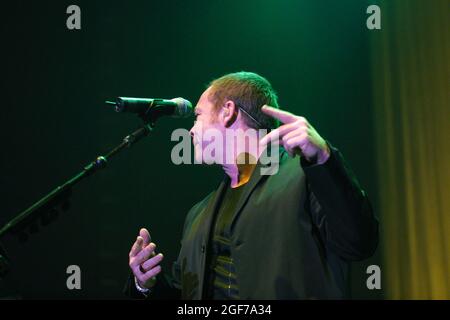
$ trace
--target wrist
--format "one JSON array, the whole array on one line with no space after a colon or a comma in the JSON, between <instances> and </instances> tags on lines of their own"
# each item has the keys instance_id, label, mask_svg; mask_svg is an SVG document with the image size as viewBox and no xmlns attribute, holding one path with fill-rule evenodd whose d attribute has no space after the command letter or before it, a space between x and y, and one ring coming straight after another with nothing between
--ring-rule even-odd
<instances>
[{"instance_id":1,"label":"wrist","mask_svg":"<svg viewBox=\"0 0 450 320\"><path fill-rule=\"evenodd\" d=\"M150 289L148 288L146 288L140 285L136 277L134 277L135 285L136 289L140 292L144 294L148 294L150 291Z\"/></svg>"}]
</instances>

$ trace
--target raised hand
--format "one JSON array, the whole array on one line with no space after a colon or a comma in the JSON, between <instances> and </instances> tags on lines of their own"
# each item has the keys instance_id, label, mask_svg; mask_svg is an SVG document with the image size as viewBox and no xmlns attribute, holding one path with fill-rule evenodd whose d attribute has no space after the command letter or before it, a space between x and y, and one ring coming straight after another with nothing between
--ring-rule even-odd
<instances>
[{"instance_id":1,"label":"raised hand","mask_svg":"<svg viewBox=\"0 0 450 320\"><path fill-rule=\"evenodd\" d=\"M309 123L304 117L298 116L286 111L285 111L265 105L261 109L266 114L282 122L284 124L269 133L260 140L260 145L264 147L268 143L278 139L280 144L282 144L291 157L298 155L302 155L309 161L318 164L322 164L328 160L330 153L329 148L325 141Z\"/></svg>"}]
</instances>

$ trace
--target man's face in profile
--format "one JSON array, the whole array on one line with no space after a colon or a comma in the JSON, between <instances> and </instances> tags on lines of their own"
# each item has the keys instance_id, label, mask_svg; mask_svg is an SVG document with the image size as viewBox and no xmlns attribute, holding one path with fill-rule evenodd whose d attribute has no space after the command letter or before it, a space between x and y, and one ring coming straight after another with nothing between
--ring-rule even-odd
<instances>
[{"instance_id":1,"label":"man's face in profile","mask_svg":"<svg viewBox=\"0 0 450 320\"><path fill-rule=\"evenodd\" d=\"M207 159L208 153L204 152L206 147L212 142L207 136L213 132L220 133L224 136L225 127L219 120L219 111L216 111L214 105L209 98L210 88L209 88L203 92L195 108L195 113L196 119L193 126L190 130L190 134L193 140L195 157L196 162L211 163L211 159Z\"/></svg>"}]
</instances>

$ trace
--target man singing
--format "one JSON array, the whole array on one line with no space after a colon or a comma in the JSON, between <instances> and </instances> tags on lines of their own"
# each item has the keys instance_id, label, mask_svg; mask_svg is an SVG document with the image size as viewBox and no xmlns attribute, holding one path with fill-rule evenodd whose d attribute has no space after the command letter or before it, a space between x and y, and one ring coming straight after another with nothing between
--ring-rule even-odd
<instances>
[{"instance_id":1,"label":"man singing","mask_svg":"<svg viewBox=\"0 0 450 320\"><path fill-rule=\"evenodd\" d=\"M340 152L321 136L305 118L279 109L276 94L267 80L255 73L239 72L226 75L212 81L195 106L196 120L190 131L193 140L196 160L221 165L225 174L218 188L192 207L186 217L178 259L173 265L171 276L159 277L163 255L155 253L155 246L146 228L141 230L129 254L129 263L132 273L125 292L135 298L158 298L158 292L173 292L173 298L192 299L340 299L348 297L348 268L351 261L366 259L374 253L378 242L378 223L365 193L346 164ZM211 142L204 137L207 130L222 133L224 149L214 153L214 161L204 152ZM252 130L257 134L245 136L245 143L235 143L239 136L227 135L229 131L245 132ZM271 152L271 160L276 152L276 161L262 161L269 147L278 143L280 147ZM268 174L263 169L275 164L277 169ZM260 129L271 129L265 136Z\"/></svg>"}]
</instances>

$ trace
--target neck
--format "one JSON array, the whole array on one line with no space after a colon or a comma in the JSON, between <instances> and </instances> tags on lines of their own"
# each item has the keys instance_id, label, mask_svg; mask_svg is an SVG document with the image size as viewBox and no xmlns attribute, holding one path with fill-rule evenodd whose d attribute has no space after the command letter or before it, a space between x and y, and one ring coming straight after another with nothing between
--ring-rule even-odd
<instances>
[{"instance_id":1,"label":"neck","mask_svg":"<svg viewBox=\"0 0 450 320\"><path fill-rule=\"evenodd\" d=\"M234 164L226 164L222 165L224 171L230 178L230 184L232 188L236 188L248 182L256 166L257 158L248 153L240 153L236 159Z\"/></svg>"},{"instance_id":2,"label":"neck","mask_svg":"<svg viewBox=\"0 0 450 320\"><path fill-rule=\"evenodd\" d=\"M243 185L249 181L254 170L256 166L258 160L261 155L263 150L259 146L259 136L257 131L256 133L256 140L250 140L252 136L248 137L240 137L241 141L235 144L234 155L234 163L230 164L223 164L222 167L225 172L230 178L230 184L232 188L236 188ZM252 147L252 146L256 146L256 149Z\"/></svg>"}]
</instances>

